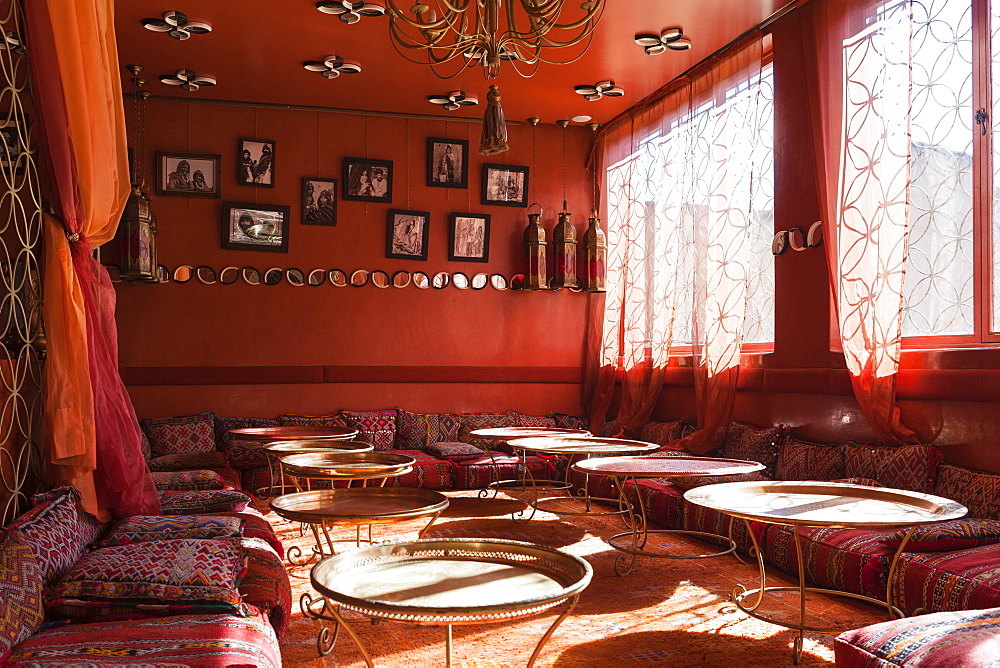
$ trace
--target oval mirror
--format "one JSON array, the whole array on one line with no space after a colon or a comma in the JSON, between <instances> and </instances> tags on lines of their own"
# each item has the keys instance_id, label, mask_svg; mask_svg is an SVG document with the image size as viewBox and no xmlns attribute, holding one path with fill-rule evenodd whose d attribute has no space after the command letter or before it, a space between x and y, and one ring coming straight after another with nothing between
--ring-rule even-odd
<instances>
[{"instance_id":1,"label":"oval mirror","mask_svg":"<svg viewBox=\"0 0 1000 668\"><path fill-rule=\"evenodd\" d=\"M411 276L409 272L405 271L397 271L392 278L392 285L397 288L405 288L411 283Z\"/></svg>"},{"instance_id":2,"label":"oval mirror","mask_svg":"<svg viewBox=\"0 0 1000 668\"><path fill-rule=\"evenodd\" d=\"M305 276L301 269L295 268L291 268L285 271L285 279L293 286L303 286L305 283Z\"/></svg>"},{"instance_id":3,"label":"oval mirror","mask_svg":"<svg viewBox=\"0 0 1000 668\"><path fill-rule=\"evenodd\" d=\"M433 287L436 289L441 289L445 288L449 284L451 280L451 276L446 272L439 272L434 275L432 282Z\"/></svg>"},{"instance_id":4,"label":"oval mirror","mask_svg":"<svg viewBox=\"0 0 1000 668\"><path fill-rule=\"evenodd\" d=\"M180 283L185 283L191 280L194 275L194 268L190 265L182 265L175 268L173 275L173 281Z\"/></svg>"},{"instance_id":5,"label":"oval mirror","mask_svg":"<svg viewBox=\"0 0 1000 668\"><path fill-rule=\"evenodd\" d=\"M219 275L219 282L224 285L230 285L235 283L239 278L240 272L238 267L234 266L228 266L223 268Z\"/></svg>"},{"instance_id":6,"label":"oval mirror","mask_svg":"<svg viewBox=\"0 0 1000 668\"><path fill-rule=\"evenodd\" d=\"M171 275L169 269L165 265L159 264L161 265L157 265L157 272L156 276L158 282L163 283L168 283L171 279Z\"/></svg>"},{"instance_id":7,"label":"oval mirror","mask_svg":"<svg viewBox=\"0 0 1000 668\"><path fill-rule=\"evenodd\" d=\"M470 283L469 279L467 275L461 272L456 272L452 274L452 282L457 289L465 290L469 287Z\"/></svg>"},{"instance_id":8,"label":"oval mirror","mask_svg":"<svg viewBox=\"0 0 1000 668\"><path fill-rule=\"evenodd\" d=\"M217 276L215 271L212 267L205 265L201 265L196 268L195 273L198 280L204 284L209 285L215 284L217 281Z\"/></svg>"},{"instance_id":9,"label":"oval mirror","mask_svg":"<svg viewBox=\"0 0 1000 668\"><path fill-rule=\"evenodd\" d=\"M491 274L490 283L494 289L499 290L507 290L507 281L506 277L499 273Z\"/></svg>"},{"instance_id":10,"label":"oval mirror","mask_svg":"<svg viewBox=\"0 0 1000 668\"><path fill-rule=\"evenodd\" d=\"M271 268L265 271L263 281L265 285L271 286L278 285L282 280L284 276L284 271L280 268Z\"/></svg>"},{"instance_id":11,"label":"oval mirror","mask_svg":"<svg viewBox=\"0 0 1000 668\"><path fill-rule=\"evenodd\" d=\"M388 288L390 285L390 279L387 273L381 270L377 270L371 273L371 281L374 286L378 288Z\"/></svg>"},{"instance_id":12,"label":"oval mirror","mask_svg":"<svg viewBox=\"0 0 1000 668\"><path fill-rule=\"evenodd\" d=\"M369 271L364 269L359 269L352 272L350 279L350 285L354 287L361 287L367 284L369 277Z\"/></svg>"},{"instance_id":13,"label":"oval mirror","mask_svg":"<svg viewBox=\"0 0 1000 668\"><path fill-rule=\"evenodd\" d=\"M524 283L524 274L516 274L511 277L509 284L509 288L513 290L519 290L523 289Z\"/></svg>"},{"instance_id":14,"label":"oval mirror","mask_svg":"<svg viewBox=\"0 0 1000 668\"><path fill-rule=\"evenodd\" d=\"M336 269L331 269L329 272L329 279L332 285L336 287L345 287L347 284L347 279L345 274L342 270Z\"/></svg>"},{"instance_id":15,"label":"oval mirror","mask_svg":"<svg viewBox=\"0 0 1000 668\"><path fill-rule=\"evenodd\" d=\"M476 290L480 290L484 288L488 285L489 281L489 277L484 273L480 273L475 275L474 275L471 281L471 287Z\"/></svg>"},{"instance_id":16,"label":"oval mirror","mask_svg":"<svg viewBox=\"0 0 1000 668\"><path fill-rule=\"evenodd\" d=\"M119 266L111 264L103 265L107 272L112 283L118 283L122 281L121 274L121 270Z\"/></svg>"},{"instance_id":17,"label":"oval mirror","mask_svg":"<svg viewBox=\"0 0 1000 668\"><path fill-rule=\"evenodd\" d=\"M259 271L255 268L250 266L246 266L242 268L241 272L243 280L248 284L253 285L259 285L261 282L261 277Z\"/></svg>"},{"instance_id":18,"label":"oval mirror","mask_svg":"<svg viewBox=\"0 0 1000 668\"><path fill-rule=\"evenodd\" d=\"M412 281L415 287L422 289L426 289L430 287L430 280L427 274L423 272L414 272L412 275Z\"/></svg>"},{"instance_id":19,"label":"oval mirror","mask_svg":"<svg viewBox=\"0 0 1000 668\"><path fill-rule=\"evenodd\" d=\"M322 269L313 269L308 275L307 281L310 286L321 286L326 279L326 271Z\"/></svg>"}]
</instances>

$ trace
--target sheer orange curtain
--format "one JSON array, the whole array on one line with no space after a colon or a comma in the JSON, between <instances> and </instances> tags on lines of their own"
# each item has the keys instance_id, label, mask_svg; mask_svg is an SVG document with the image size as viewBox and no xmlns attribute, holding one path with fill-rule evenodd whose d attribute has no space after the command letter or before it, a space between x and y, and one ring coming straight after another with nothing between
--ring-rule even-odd
<instances>
[{"instance_id":1,"label":"sheer orange curtain","mask_svg":"<svg viewBox=\"0 0 1000 668\"><path fill-rule=\"evenodd\" d=\"M43 165L47 173L47 199L55 214L45 216L44 317L47 339L45 429L46 474L52 484L73 484L81 493L85 509L100 517L159 513L160 503L140 451L140 432L133 409L117 370L117 333L114 319L115 293L105 269L94 259L92 249L113 239L129 192L125 126L114 27L113 0L30 0L25 6L32 91L39 119Z\"/></svg>"},{"instance_id":2,"label":"sheer orange curtain","mask_svg":"<svg viewBox=\"0 0 1000 668\"><path fill-rule=\"evenodd\" d=\"M841 341L856 398L866 418L880 442L901 444L918 442L913 432L902 423L896 396L896 375L899 367L909 211L911 76L909 61L912 31L910 2L815 0L798 11L802 25L804 63L814 72L809 93L818 186L824 217L824 237L831 283L833 287Z\"/></svg>"}]
</instances>

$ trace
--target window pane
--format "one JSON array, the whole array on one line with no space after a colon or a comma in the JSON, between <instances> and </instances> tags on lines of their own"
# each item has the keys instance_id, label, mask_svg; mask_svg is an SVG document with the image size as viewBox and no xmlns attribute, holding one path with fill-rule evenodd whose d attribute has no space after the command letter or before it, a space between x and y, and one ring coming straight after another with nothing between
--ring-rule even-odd
<instances>
[{"instance_id":1,"label":"window pane","mask_svg":"<svg viewBox=\"0 0 1000 668\"><path fill-rule=\"evenodd\" d=\"M991 0L991 28L992 32L991 43L992 65L991 75L993 108L988 121L992 130L993 153L992 160L993 169L992 226L992 290L991 333L1000 332L1000 130L1000 82L1000 0Z\"/></svg>"},{"instance_id":2,"label":"window pane","mask_svg":"<svg viewBox=\"0 0 1000 668\"><path fill-rule=\"evenodd\" d=\"M971 163L973 131L972 88L972 29L971 0L927 0L913 3L912 41L911 184L903 336L974 335L972 180Z\"/></svg>"}]
</instances>

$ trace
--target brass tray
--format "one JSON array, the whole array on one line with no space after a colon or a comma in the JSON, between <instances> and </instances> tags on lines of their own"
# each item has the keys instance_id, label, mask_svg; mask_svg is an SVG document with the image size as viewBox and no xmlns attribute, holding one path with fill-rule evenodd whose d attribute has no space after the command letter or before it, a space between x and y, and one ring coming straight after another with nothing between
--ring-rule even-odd
<instances>
[{"instance_id":1,"label":"brass tray","mask_svg":"<svg viewBox=\"0 0 1000 668\"><path fill-rule=\"evenodd\" d=\"M439 492L416 488L367 487L297 492L281 496L269 502L271 509L286 520L310 523L325 522L355 524L369 524L392 523L439 513L448 507L449 499Z\"/></svg>"},{"instance_id":2,"label":"brass tray","mask_svg":"<svg viewBox=\"0 0 1000 668\"><path fill-rule=\"evenodd\" d=\"M496 428L484 428L471 431L469 435L482 438L490 438L498 440L504 440L517 438L536 437L573 436L590 436L590 432L585 430L564 428L536 427L500 427Z\"/></svg>"},{"instance_id":3,"label":"brass tray","mask_svg":"<svg viewBox=\"0 0 1000 668\"><path fill-rule=\"evenodd\" d=\"M263 449L278 457L294 454L313 452L370 452L375 447L371 444L359 441L350 441L314 439L306 439L308 440L280 441L265 444Z\"/></svg>"},{"instance_id":4,"label":"brass tray","mask_svg":"<svg viewBox=\"0 0 1000 668\"><path fill-rule=\"evenodd\" d=\"M490 539L424 539L406 542L385 543L355 550L325 559L311 570L311 585L332 602L370 617L422 624L468 624L507 620L539 613L579 594L591 581L592 568L585 560L554 548L525 542Z\"/></svg>"},{"instance_id":5,"label":"brass tray","mask_svg":"<svg viewBox=\"0 0 1000 668\"><path fill-rule=\"evenodd\" d=\"M678 456L676 457L612 457L583 460L574 464L573 469L581 473L621 476L660 478L661 477L689 477L745 474L767 468L758 462L730 459L690 456Z\"/></svg>"},{"instance_id":6,"label":"brass tray","mask_svg":"<svg viewBox=\"0 0 1000 668\"><path fill-rule=\"evenodd\" d=\"M309 477L339 477L362 478L366 476L386 476L401 473L411 468L415 461L413 457L387 452L315 452L289 455L279 458L285 473L292 476Z\"/></svg>"},{"instance_id":7,"label":"brass tray","mask_svg":"<svg viewBox=\"0 0 1000 668\"><path fill-rule=\"evenodd\" d=\"M818 527L871 528L896 528L960 518L968 512L964 506L946 498L901 489L879 488L843 483L803 481L725 482L689 490L683 495L688 501L741 518L769 523Z\"/></svg>"},{"instance_id":8,"label":"brass tray","mask_svg":"<svg viewBox=\"0 0 1000 668\"><path fill-rule=\"evenodd\" d=\"M359 434L358 430L352 428L333 426L276 426L272 427L242 428L229 430L230 434L239 439L258 442L267 442L310 439L315 440L351 440Z\"/></svg>"},{"instance_id":9,"label":"brass tray","mask_svg":"<svg viewBox=\"0 0 1000 668\"><path fill-rule=\"evenodd\" d=\"M553 436L542 438L521 438L508 441L508 445L514 448L547 453L584 455L591 454L619 454L641 452L645 452L659 448L657 444L634 440L589 436Z\"/></svg>"}]
</instances>

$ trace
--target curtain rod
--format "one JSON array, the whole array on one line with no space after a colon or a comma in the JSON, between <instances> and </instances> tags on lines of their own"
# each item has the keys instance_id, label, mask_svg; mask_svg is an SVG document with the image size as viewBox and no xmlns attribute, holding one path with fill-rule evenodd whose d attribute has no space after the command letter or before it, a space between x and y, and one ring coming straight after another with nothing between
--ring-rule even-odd
<instances>
[{"instance_id":1,"label":"curtain rod","mask_svg":"<svg viewBox=\"0 0 1000 668\"><path fill-rule=\"evenodd\" d=\"M284 104L196 98L189 99L176 97L152 95L147 99L151 100L194 103L199 104L214 104L230 106L299 111L334 113L340 114L377 116L421 120L436 120L453 122L482 123L482 119L476 118L422 114L410 114L394 112L355 110L351 109L316 106ZM521 121L506 120L506 125L523 125Z\"/></svg>"}]
</instances>

